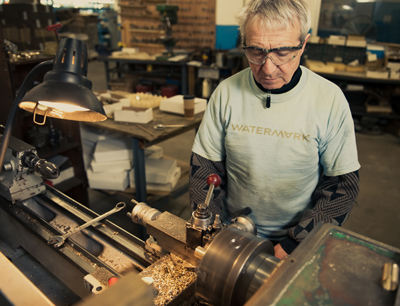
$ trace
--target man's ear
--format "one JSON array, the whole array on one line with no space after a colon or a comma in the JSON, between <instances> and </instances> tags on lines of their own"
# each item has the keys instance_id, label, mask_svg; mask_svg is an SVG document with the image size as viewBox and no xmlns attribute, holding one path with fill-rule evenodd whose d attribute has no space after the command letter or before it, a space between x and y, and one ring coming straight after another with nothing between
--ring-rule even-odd
<instances>
[{"instance_id":1,"label":"man's ear","mask_svg":"<svg viewBox=\"0 0 400 306\"><path fill-rule=\"evenodd\" d=\"M303 50L305 46L311 36L311 35L312 34L308 33L305 38L303 48Z\"/></svg>"},{"instance_id":2,"label":"man's ear","mask_svg":"<svg viewBox=\"0 0 400 306\"><path fill-rule=\"evenodd\" d=\"M304 42L303 46L301 50L301 54L303 54L306 44L311 36L311 35L312 34L308 33L305 38L304 41Z\"/></svg>"}]
</instances>

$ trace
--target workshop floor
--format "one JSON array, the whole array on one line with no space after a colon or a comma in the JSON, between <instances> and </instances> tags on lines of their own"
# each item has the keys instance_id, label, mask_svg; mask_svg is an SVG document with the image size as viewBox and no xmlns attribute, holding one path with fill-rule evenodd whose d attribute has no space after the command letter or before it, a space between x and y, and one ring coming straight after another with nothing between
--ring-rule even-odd
<instances>
[{"instance_id":1,"label":"workshop floor","mask_svg":"<svg viewBox=\"0 0 400 306\"><path fill-rule=\"evenodd\" d=\"M365 236L396 247L400 249L400 139L388 133L376 135L357 133L356 136L360 163L361 165L360 174L361 190L355 206L349 220L345 223L344 227ZM194 130L159 144L163 147L164 154L188 162L190 157L194 136ZM89 190L90 205L93 210L102 213L112 208L115 204L115 198L98 190ZM94 91L103 90L107 88L105 79L104 64L94 60L89 63L88 77L92 82ZM161 209L180 216L185 219L190 218L189 199L188 194L186 193L179 198L171 201ZM111 220L134 234L138 234L138 227L131 222L126 216L114 216Z\"/></svg>"}]
</instances>

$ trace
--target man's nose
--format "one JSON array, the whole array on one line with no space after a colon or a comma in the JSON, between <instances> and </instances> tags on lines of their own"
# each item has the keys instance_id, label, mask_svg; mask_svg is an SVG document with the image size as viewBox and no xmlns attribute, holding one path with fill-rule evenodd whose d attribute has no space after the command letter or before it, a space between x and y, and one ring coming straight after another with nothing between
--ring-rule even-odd
<instances>
[{"instance_id":1,"label":"man's nose","mask_svg":"<svg viewBox=\"0 0 400 306\"><path fill-rule=\"evenodd\" d=\"M263 70L265 74L272 74L277 68L277 67L268 56L266 59L266 62L263 64L262 69Z\"/></svg>"}]
</instances>

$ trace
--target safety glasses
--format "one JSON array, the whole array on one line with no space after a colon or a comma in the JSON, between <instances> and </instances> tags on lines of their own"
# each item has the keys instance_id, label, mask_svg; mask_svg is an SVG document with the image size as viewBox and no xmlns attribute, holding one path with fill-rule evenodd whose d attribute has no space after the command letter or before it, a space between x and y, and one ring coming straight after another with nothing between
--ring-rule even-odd
<instances>
[{"instance_id":1,"label":"safety glasses","mask_svg":"<svg viewBox=\"0 0 400 306\"><path fill-rule=\"evenodd\" d=\"M301 42L298 46L290 47L282 47L269 49L265 49L257 47L251 46L246 46L244 43L242 47L248 60L252 63L258 65L263 65L266 61L268 57L276 66L284 65L294 59L302 48L305 42Z\"/></svg>"}]
</instances>

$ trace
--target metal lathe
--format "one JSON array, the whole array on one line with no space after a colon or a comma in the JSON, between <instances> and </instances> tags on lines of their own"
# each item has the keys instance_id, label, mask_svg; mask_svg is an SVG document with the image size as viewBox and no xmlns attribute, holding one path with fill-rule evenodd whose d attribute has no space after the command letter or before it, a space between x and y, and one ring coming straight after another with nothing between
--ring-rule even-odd
<instances>
[{"instance_id":1,"label":"metal lathe","mask_svg":"<svg viewBox=\"0 0 400 306\"><path fill-rule=\"evenodd\" d=\"M13 139L10 143L4 168L1 174L0 217L0 240L12 250L20 249L31 255L79 298L75 305L267 305L400 305L398 285L400 250L339 227L328 224L319 224L291 255L281 261L274 257L273 244L269 241L256 235L256 229L253 222L245 213L233 219L230 225L223 224L218 215L213 215L208 208L208 204L220 182L219 176L210 176L207 181L210 187L207 197L187 221L169 213L160 211L133 199L131 203L118 203L117 213L123 218L130 217L132 221L145 227L149 238L144 241L121 228L55 189L44 184L41 176L51 176L57 171L52 165L37 157L35 148ZM38 288L32 286L27 278L22 275L16 284L9 276L17 273L11 259L0 253L0 263L2 278L0 282L0 305L20 305L19 297L27 294L30 298L30 305L55 305Z\"/></svg>"}]
</instances>

